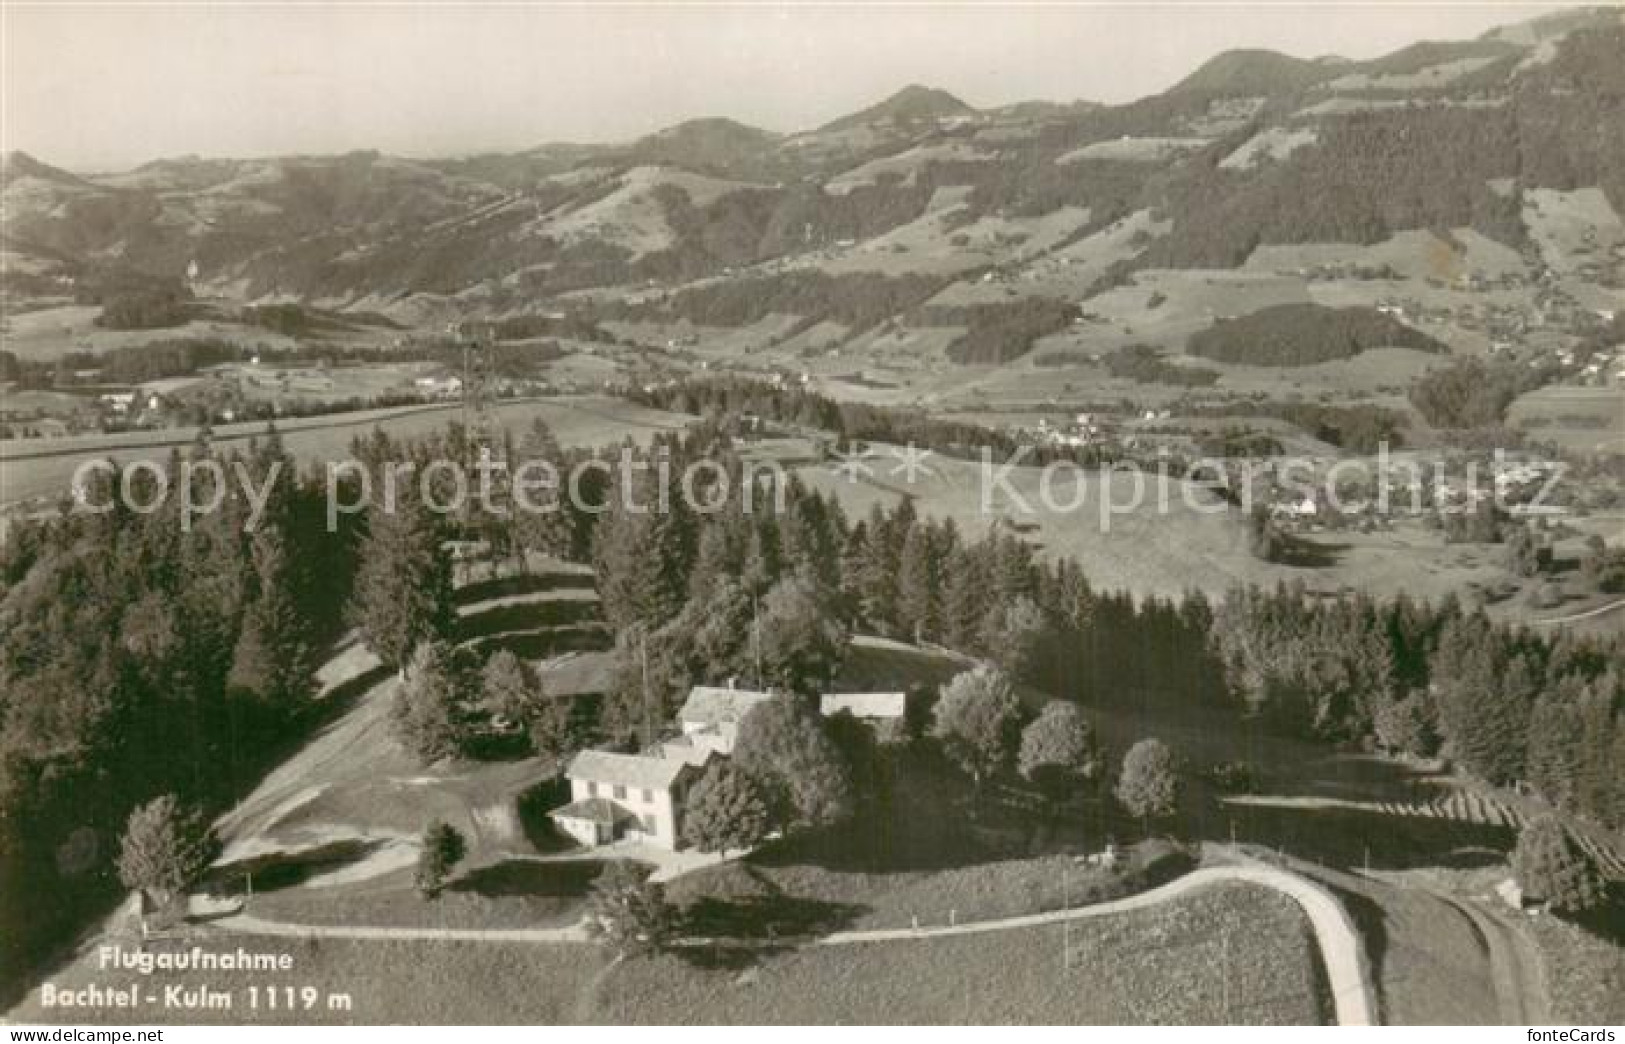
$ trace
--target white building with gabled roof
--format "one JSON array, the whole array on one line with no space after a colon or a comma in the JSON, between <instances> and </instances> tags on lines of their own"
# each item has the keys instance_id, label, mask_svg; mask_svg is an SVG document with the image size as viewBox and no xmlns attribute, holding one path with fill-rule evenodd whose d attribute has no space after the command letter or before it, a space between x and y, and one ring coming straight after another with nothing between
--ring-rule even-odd
<instances>
[{"instance_id":1,"label":"white building with gabled roof","mask_svg":"<svg viewBox=\"0 0 1625 1044\"><path fill-rule=\"evenodd\" d=\"M725 755L732 753L737 737L739 724L750 709L774 698L774 694L762 691L739 689L732 687L694 686L677 716L684 737L697 746Z\"/></svg>"},{"instance_id":2,"label":"white building with gabled roof","mask_svg":"<svg viewBox=\"0 0 1625 1044\"><path fill-rule=\"evenodd\" d=\"M828 693L820 697L820 713L826 717L846 711L860 721L873 725L902 720L906 713L906 692L885 692Z\"/></svg>"},{"instance_id":3,"label":"white building with gabled roof","mask_svg":"<svg viewBox=\"0 0 1625 1044\"><path fill-rule=\"evenodd\" d=\"M604 845L621 839L636 840L676 852L682 845L682 817L687 791L702 773L714 753L694 745L676 741L636 754L589 750L578 753L565 772L571 788L571 802L549 814L560 830L585 846Z\"/></svg>"}]
</instances>

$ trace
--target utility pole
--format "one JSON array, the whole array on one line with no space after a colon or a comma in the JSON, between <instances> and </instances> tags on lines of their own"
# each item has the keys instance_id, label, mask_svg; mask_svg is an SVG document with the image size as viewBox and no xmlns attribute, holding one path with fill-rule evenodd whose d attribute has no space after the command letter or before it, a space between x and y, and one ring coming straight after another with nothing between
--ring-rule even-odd
<instances>
[{"instance_id":1,"label":"utility pole","mask_svg":"<svg viewBox=\"0 0 1625 1044\"><path fill-rule=\"evenodd\" d=\"M1062 870L1063 886L1063 969L1069 972L1071 965L1070 928L1071 924L1070 911L1070 865L1063 864Z\"/></svg>"},{"instance_id":2,"label":"utility pole","mask_svg":"<svg viewBox=\"0 0 1625 1044\"><path fill-rule=\"evenodd\" d=\"M759 619L759 599L753 595L752 600L753 610L752 633L753 656L755 668L757 689L764 690L764 680L761 655Z\"/></svg>"},{"instance_id":3,"label":"utility pole","mask_svg":"<svg viewBox=\"0 0 1625 1044\"><path fill-rule=\"evenodd\" d=\"M640 658L643 704L644 730L644 748L648 749L654 746L654 722L648 672L647 651L647 629L640 629Z\"/></svg>"}]
</instances>

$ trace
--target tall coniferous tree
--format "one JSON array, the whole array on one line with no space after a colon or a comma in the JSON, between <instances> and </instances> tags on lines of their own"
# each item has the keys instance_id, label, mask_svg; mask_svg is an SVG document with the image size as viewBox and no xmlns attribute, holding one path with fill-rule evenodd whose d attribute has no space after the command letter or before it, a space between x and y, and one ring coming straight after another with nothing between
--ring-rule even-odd
<instances>
[{"instance_id":1,"label":"tall coniferous tree","mask_svg":"<svg viewBox=\"0 0 1625 1044\"><path fill-rule=\"evenodd\" d=\"M420 644L449 637L454 621L450 561L442 546L440 522L413 496L398 502L392 512L381 504L368 511L368 529L360 549L360 559L350 605L349 621L361 631L370 648L386 664L401 670Z\"/></svg>"},{"instance_id":2,"label":"tall coniferous tree","mask_svg":"<svg viewBox=\"0 0 1625 1044\"><path fill-rule=\"evenodd\" d=\"M940 577L935 545L929 526L915 524L909 528L903 540L898 577L896 619L903 636L913 641L934 640L940 636Z\"/></svg>"},{"instance_id":3,"label":"tall coniferous tree","mask_svg":"<svg viewBox=\"0 0 1625 1044\"><path fill-rule=\"evenodd\" d=\"M279 714L289 714L307 694L316 664L309 630L291 595L293 584L290 565L281 536L270 530L251 539L255 579L255 596L244 612L228 680L228 689L248 699L252 704Z\"/></svg>"}]
</instances>

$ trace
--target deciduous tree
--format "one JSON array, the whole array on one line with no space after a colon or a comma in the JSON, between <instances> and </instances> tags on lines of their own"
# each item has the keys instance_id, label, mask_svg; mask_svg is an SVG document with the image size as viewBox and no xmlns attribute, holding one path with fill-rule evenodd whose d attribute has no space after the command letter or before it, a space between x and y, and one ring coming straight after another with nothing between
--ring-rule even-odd
<instances>
[{"instance_id":1,"label":"deciduous tree","mask_svg":"<svg viewBox=\"0 0 1625 1044\"><path fill-rule=\"evenodd\" d=\"M673 929L674 917L661 884L649 881L627 861L615 860L609 863L594 883L588 897L588 913L585 923L588 932L619 957L626 958L658 952L666 947Z\"/></svg>"},{"instance_id":2,"label":"deciduous tree","mask_svg":"<svg viewBox=\"0 0 1625 1044\"><path fill-rule=\"evenodd\" d=\"M1158 739L1148 738L1137 742L1126 754L1115 790L1118 801L1129 813L1146 821L1171 816L1176 811L1179 791L1177 763L1172 751Z\"/></svg>"},{"instance_id":3,"label":"deciduous tree","mask_svg":"<svg viewBox=\"0 0 1625 1044\"><path fill-rule=\"evenodd\" d=\"M129 816L121 842L117 865L120 880L127 887L143 891L160 904L172 902L193 882L208 864L213 848L213 839L198 810L182 806L174 794L166 794L134 809Z\"/></svg>"},{"instance_id":4,"label":"deciduous tree","mask_svg":"<svg viewBox=\"0 0 1625 1044\"><path fill-rule=\"evenodd\" d=\"M946 752L980 785L985 779L1008 765L1020 740L1021 718L1020 705L1009 679L996 668L982 666L957 675L943 690L937 706L933 734L943 745Z\"/></svg>"},{"instance_id":5,"label":"deciduous tree","mask_svg":"<svg viewBox=\"0 0 1625 1044\"><path fill-rule=\"evenodd\" d=\"M1605 884L1595 863L1577 843L1556 816L1548 814L1534 819L1521 831L1512 861L1517 880L1526 897L1544 902L1554 909L1571 914L1585 913L1605 901Z\"/></svg>"},{"instance_id":6,"label":"deciduous tree","mask_svg":"<svg viewBox=\"0 0 1625 1044\"><path fill-rule=\"evenodd\" d=\"M1054 796L1059 796L1082 783L1097 779L1101 768L1100 751L1092 728L1076 704L1058 700L1047 704L1039 715L1023 730L1017 766L1023 776Z\"/></svg>"},{"instance_id":7,"label":"deciduous tree","mask_svg":"<svg viewBox=\"0 0 1625 1044\"><path fill-rule=\"evenodd\" d=\"M719 852L725 856L729 851L753 848L767 836L770 824L767 804L752 778L725 759L714 760L689 792L682 831L684 840L702 852Z\"/></svg>"},{"instance_id":8,"label":"deciduous tree","mask_svg":"<svg viewBox=\"0 0 1625 1044\"><path fill-rule=\"evenodd\" d=\"M456 864L460 862L466 853L466 842L462 834L451 825L441 820L435 820L425 830L421 838L419 855L415 872L415 885L424 898L432 899L438 897Z\"/></svg>"},{"instance_id":9,"label":"deciduous tree","mask_svg":"<svg viewBox=\"0 0 1625 1044\"><path fill-rule=\"evenodd\" d=\"M764 796L774 824L790 828L816 828L844 820L853 810L853 791L847 765L819 719L799 697L781 696L750 708L740 723L732 760L751 777Z\"/></svg>"}]
</instances>

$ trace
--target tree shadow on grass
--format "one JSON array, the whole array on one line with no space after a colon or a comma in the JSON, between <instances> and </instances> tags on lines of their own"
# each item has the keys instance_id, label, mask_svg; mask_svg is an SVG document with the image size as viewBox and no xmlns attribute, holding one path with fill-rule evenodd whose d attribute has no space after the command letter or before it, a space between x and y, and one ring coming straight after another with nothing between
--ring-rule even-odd
<instances>
[{"instance_id":1,"label":"tree shadow on grass","mask_svg":"<svg viewBox=\"0 0 1625 1044\"><path fill-rule=\"evenodd\" d=\"M1206 818L1200 836L1210 841L1227 841L1230 822L1234 822L1238 838L1334 867L1353 868L1369 864L1372 868L1392 870L1442 866L1468 870L1504 860L1516 837L1505 825L1468 822L1444 817L1396 814L1352 809L1273 807L1258 805L1228 805Z\"/></svg>"},{"instance_id":2,"label":"tree shadow on grass","mask_svg":"<svg viewBox=\"0 0 1625 1044\"><path fill-rule=\"evenodd\" d=\"M609 629L600 622L586 622L546 628L541 630L523 630L482 635L466 639L461 646L483 661L500 649L507 649L522 659L539 660L569 652L593 652L605 650L613 644L613 637Z\"/></svg>"},{"instance_id":3,"label":"tree shadow on grass","mask_svg":"<svg viewBox=\"0 0 1625 1044\"><path fill-rule=\"evenodd\" d=\"M460 616L457 625L458 635L465 640L472 640L491 635L577 626L600 621L599 608L596 603L579 600L501 604Z\"/></svg>"},{"instance_id":4,"label":"tree shadow on grass","mask_svg":"<svg viewBox=\"0 0 1625 1044\"><path fill-rule=\"evenodd\" d=\"M724 898L704 897L681 908L677 935L699 941L678 948L676 952L686 961L699 967L737 970L757 963L766 957L786 952L815 938L844 929L870 910L866 906L790 896L766 881L760 894Z\"/></svg>"},{"instance_id":5,"label":"tree shadow on grass","mask_svg":"<svg viewBox=\"0 0 1625 1044\"><path fill-rule=\"evenodd\" d=\"M1559 915L1585 931L1609 942L1615 946L1625 948L1625 882L1614 881L1608 885L1608 900L1596 909L1580 915L1567 914Z\"/></svg>"},{"instance_id":6,"label":"tree shadow on grass","mask_svg":"<svg viewBox=\"0 0 1625 1044\"><path fill-rule=\"evenodd\" d=\"M544 573L508 576L469 582L457 589L454 600L461 606L499 598L566 590L589 590L595 586L595 577L590 573Z\"/></svg>"},{"instance_id":7,"label":"tree shadow on grass","mask_svg":"<svg viewBox=\"0 0 1625 1044\"><path fill-rule=\"evenodd\" d=\"M379 840L344 839L293 852L279 852L253 857L217 867L206 877L205 886L222 894L228 891L245 890L250 880L254 892L272 892L302 884L314 876L334 871L368 857L386 843Z\"/></svg>"},{"instance_id":8,"label":"tree shadow on grass","mask_svg":"<svg viewBox=\"0 0 1625 1044\"><path fill-rule=\"evenodd\" d=\"M1389 934L1387 926L1387 916L1381 906L1369 897L1327 881L1318 877L1317 882L1332 892L1352 920L1360 937L1370 968L1371 978L1384 1005L1386 1001L1383 975L1389 948Z\"/></svg>"},{"instance_id":9,"label":"tree shadow on grass","mask_svg":"<svg viewBox=\"0 0 1625 1044\"><path fill-rule=\"evenodd\" d=\"M1336 544L1313 540L1294 535L1288 537L1278 552L1277 563L1295 568L1327 568L1337 564L1343 552L1349 549L1349 544Z\"/></svg>"},{"instance_id":10,"label":"tree shadow on grass","mask_svg":"<svg viewBox=\"0 0 1625 1044\"><path fill-rule=\"evenodd\" d=\"M448 891L469 892L491 897L504 896L522 896L556 898L583 898L589 893L592 884L603 872L607 862L596 859L582 859L542 862L531 860L507 860L468 871L447 886Z\"/></svg>"}]
</instances>

